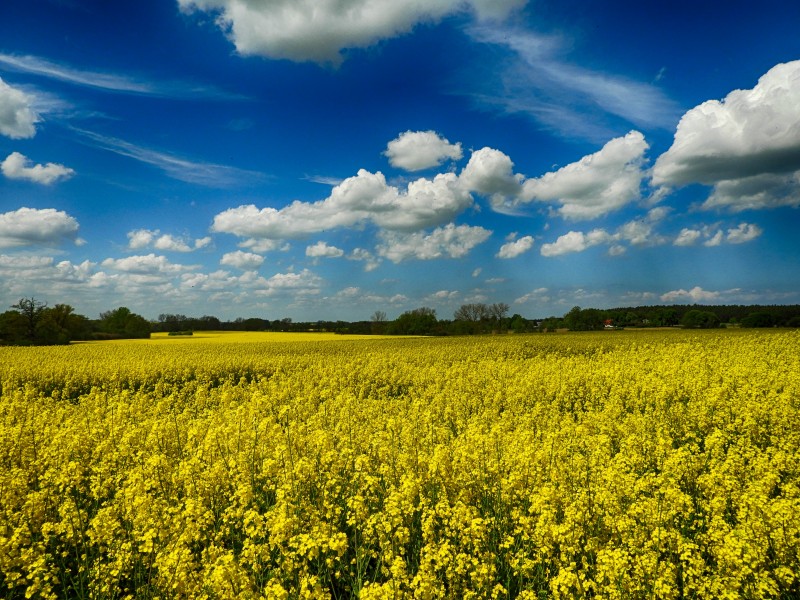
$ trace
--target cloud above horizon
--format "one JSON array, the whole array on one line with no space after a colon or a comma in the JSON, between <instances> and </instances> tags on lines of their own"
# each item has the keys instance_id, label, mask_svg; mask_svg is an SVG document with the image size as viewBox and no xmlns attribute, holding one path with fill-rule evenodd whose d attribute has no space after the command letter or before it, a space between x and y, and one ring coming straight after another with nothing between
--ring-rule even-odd
<instances>
[{"instance_id":1,"label":"cloud above horizon","mask_svg":"<svg viewBox=\"0 0 800 600\"><path fill-rule=\"evenodd\" d=\"M0 214L0 248L5 248L31 246L54 246L67 242L79 244L82 242L77 236L79 225L77 220L65 212L51 208L41 209L23 207L16 210Z\"/></svg>"},{"instance_id":2,"label":"cloud above horizon","mask_svg":"<svg viewBox=\"0 0 800 600\"><path fill-rule=\"evenodd\" d=\"M177 0L183 12L205 11L216 15L216 24L222 29L241 55L256 55L277 59L339 64L343 59L342 50L369 47L381 40L395 37L411 31L416 24L438 21L446 16L469 10L481 21L504 19L512 10L524 5L528 0L434 0L422 1L372 0Z\"/></svg>"},{"instance_id":3,"label":"cloud above horizon","mask_svg":"<svg viewBox=\"0 0 800 600\"><path fill-rule=\"evenodd\" d=\"M361 168L357 174L334 187L328 197L316 202L295 201L281 209L266 207L260 209L251 204L225 210L214 217L212 231L232 234L242 238L280 240L298 238L328 230L371 223L383 229L401 231L412 231L446 223L472 205L472 197L459 186L456 175L451 173L438 174L432 180L423 178L410 182L404 190L388 184L382 172L372 173Z\"/></svg>"},{"instance_id":4,"label":"cloud above horizon","mask_svg":"<svg viewBox=\"0 0 800 600\"><path fill-rule=\"evenodd\" d=\"M62 181L68 179L74 175L74 170L63 165L54 163L48 163L44 165L38 164L34 164L25 156L18 152L12 152L0 165L0 170L6 178L20 180L25 180L45 185L50 185L58 181Z\"/></svg>"},{"instance_id":5,"label":"cloud above horizon","mask_svg":"<svg viewBox=\"0 0 800 600\"><path fill-rule=\"evenodd\" d=\"M701 207L707 209L719 208L734 211L791 206L800 207L800 110L800 60L776 65L760 78L753 89L733 90L722 100L709 100L690 110L680 120L672 146L656 160L653 170L652 182L654 186L680 186L696 183L714 186L712 193Z\"/></svg>"},{"instance_id":6,"label":"cloud above horizon","mask_svg":"<svg viewBox=\"0 0 800 600\"><path fill-rule=\"evenodd\" d=\"M0 134L13 139L25 139L34 137L36 133L36 124L42 120L34 107L35 99L23 91L8 84L0 77Z\"/></svg>"},{"instance_id":7,"label":"cloud above horizon","mask_svg":"<svg viewBox=\"0 0 800 600\"><path fill-rule=\"evenodd\" d=\"M389 142L384 153L393 167L399 168L412 172L421 170L441 165L446 159L457 160L462 159L462 149L460 143L452 144L445 138L433 131L406 131L393 140Z\"/></svg>"},{"instance_id":8,"label":"cloud above horizon","mask_svg":"<svg viewBox=\"0 0 800 600\"><path fill-rule=\"evenodd\" d=\"M558 36L541 34L495 23L472 26L469 32L474 41L506 50L493 69L487 72L478 87L464 92L481 105L500 108L510 114L526 114L562 137L584 139L596 142L610 137L615 128L609 123L613 118L644 128L671 129L681 114L679 106L654 84L640 82L616 74L593 70L573 64L564 56L570 44Z\"/></svg>"}]
</instances>

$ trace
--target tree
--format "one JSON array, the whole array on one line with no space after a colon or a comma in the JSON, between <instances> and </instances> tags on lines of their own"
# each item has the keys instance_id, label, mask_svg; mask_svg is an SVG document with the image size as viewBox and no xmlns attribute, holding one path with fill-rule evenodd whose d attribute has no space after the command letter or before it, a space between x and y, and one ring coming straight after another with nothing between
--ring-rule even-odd
<instances>
[{"instance_id":1,"label":"tree","mask_svg":"<svg viewBox=\"0 0 800 600\"><path fill-rule=\"evenodd\" d=\"M456 321L479 322L490 317L489 307L483 303L471 303L461 305L454 313L454 320Z\"/></svg>"},{"instance_id":2,"label":"tree","mask_svg":"<svg viewBox=\"0 0 800 600\"><path fill-rule=\"evenodd\" d=\"M10 307L16 310L24 317L26 327L25 336L30 344L36 343L36 332L37 326L47 305L32 297L22 299L16 304Z\"/></svg>"},{"instance_id":3,"label":"tree","mask_svg":"<svg viewBox=\"0 0 800 600\"><path fill-rule=\"evenodd\" d=\"M27 323L25 318L18 310L10 310L0 314L0 343L7 345L17 345L29 343L26 336L27 328Z\"/></svg>"},{"instance_id":4,"label":"tree","mask_svg":"<svg viewBox=\"0 0 800 600\"><path fill-rule=\"evenodd\" d=\"M602 312L597 309L582 309L578 306L574 306L568 313L564 315L564 322L567 328L573 331L583 331L604 329L604 319Z\"/></svg>"},{"instance_id":5,"label":"tree","mask_svg":"<svg viewBox=\"0 0 800 600\"><path fill-rule=\"evenodd\" d=\"M371 326L371 332L374 334L378 334L382 333L385 327L387 320L387 314L383 311L377 310L370 316Z\"/></svg>"},{"instance_id":6,"label":"tree","mask_svg":"<svg viewBox=\"0 0 800 600\"><path fill-rule=\"evenodd\" d=\"M150 335L150 324L141 316L132 312L126 307L120 307L114 310L104 312L100 314L100 331L119 337L128 338L148 338Z\"/></svg>"},{"instance_id":7,"label":"tree","mask_svg":"<svg viewBox=\"0 0 800 600\"><path fill-rule=\"evenodd\" d=\"M763 311L756 311L749 314L741 320L742 327L753 328L761 328L772 327L775 325L775 321L773 317L770 313Z\"/></svg>"},{"instance_id":8,"label":"tree","mask_svg":"<svg viewBox=\"0 0 800 600\"><path fill-rule=\"evenodd\" d=\"M683 317L680 324L685 328L695 328L706 329L719 327L720 321L715 313L708 311L702 311L694 309L687 312Z\"/></svg>"},{"instance_id":9,"label":"tree","mask_svg":"<svg viewBox=\"0 0 800 600\"><path fill-rule=\"evenodd\" d=\"M434 308L422 307L413 310L404 312L390 326L389 332L393 334L406 335L431 335L435 333L438 322Z\"/></svg>"},{"instance_id":10,"label":"tree","mask_svg":"<svg viewBox=\"0 0 800 600\"><path fill-rule=\"evenodd\" d=\"M503 327L503 322L507 315L510 308L508 304L504 303L494 303L488 307L490 318L496 322L498 329L502 331Z\"/></svg>"}]
</instances>

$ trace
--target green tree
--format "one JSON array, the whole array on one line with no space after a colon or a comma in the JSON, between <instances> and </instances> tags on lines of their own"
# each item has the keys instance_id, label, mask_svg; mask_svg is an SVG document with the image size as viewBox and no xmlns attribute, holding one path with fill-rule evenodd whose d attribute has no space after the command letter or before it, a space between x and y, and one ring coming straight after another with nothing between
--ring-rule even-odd
<instances>
[{"instance_id":1,"label":"green tree","mask_svg":"<svg viewBox=\"0 0 800 600\"><path fill-rule=\"evenodd\" d=\"M741 326L749 328L760 328L773 327L775 324L775 320L770 313L763 311L756 311L749 314L741 320Z\"/></svg>"},{"instance_id":2,"label":"green tree","mask_svg":"<svg viewBox=\"0 0 800 600\"><path fill-rule=\"evenodd\" d=\"M125 338L148 338L150 335L150 325L146 319L139 315L130 311L127 307L120 307L114 310L101 313L100 318L100 330L106 333Z\"/></svg>"},{"instance_id":3,"label":"green tree","mask_svg":"<svg viewBox=\"0 0 800 600\"><path fill-rule=\"evenodd\" d=\"M17 345L29 343L26 335L27 329L27 323L25 318L18 310L10 310L0 314L0 343L4 345Z\"/></svg>"},{"instance_id":4,"label":"green tree","mask_svg":"<svg viewBox=\"0 0 800 600\"><path fill-rule=\"evenodd\" d=\"M573 331L583 331L604 329L604 316L602 312L597 309L582 309L578 306L574 306L568 313L564 315L564 322L566 327Z\"/></svg>"},{"instance_id":5,"label":"green tree","mask_svg":"<svg viewBox=\"0 0 800 600\"><path fill-rule=\"evenodd\" d=\"M706 329L719 327L720 321L716 314L712 312L694 309L687 312L683 317L680 324L685 328L695 328Z\"/></svg>"},{"instance_id":6,"label":"green tree","mask_svg":"<svg viewBox=\"0 0 800 600\"><path fill-rule=\"evenodd\" d=\"M47 304L32 298L23 298L16 304L11 306L11 308L17 310L23 317L25 321L25 337L29 344L34 344L36 341L36 330Z\"/></svg>"},{"instance_id":7,"label":"green tree","mask_svg":"<svg viewBox=\"0 0 800 600\"><path fill-rule=\"evenodd\" d=\"M393 334L406 335L431 335L436 333L438 322L434 308L422 307L413 310L407 311L402 314L390 325L389 332Z\"/></svg>"}]
</instances>

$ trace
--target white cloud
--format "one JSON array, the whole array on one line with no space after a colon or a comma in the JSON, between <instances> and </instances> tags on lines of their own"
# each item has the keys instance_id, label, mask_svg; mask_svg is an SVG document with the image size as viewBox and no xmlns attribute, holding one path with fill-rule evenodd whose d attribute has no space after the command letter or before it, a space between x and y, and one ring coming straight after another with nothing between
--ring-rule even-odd
<instances>
[{"instance_id":1,"label":"white cloud","mask_svg":"<svg viewBox=\"0 0 800 600\"><path fill-rule=\"evenodd\" d=\"M240 247L245 248L257 253L263 253L275 251L286 251L290 248L289 244L283 244L280 240L262 239L251 238L243 241L238 244Z\"/></svg>"},{"instance_id":2,"label":"white cloud","mask_svg":"<svg viewBox=\"0 0 800 600\"><path fill-rule=\"evenodd\" d=\"M764 174L738 179L721 181L715 185L709 197L701 206L705 209L727 209L734 212L740 212L746 210L774 208L784 206L795 208L800 207L800 170L790 174Z\"/></svg>"},{"instance_id":3,"label":"white cloud","mask_svg":"<svg viewBox=\"0 0 800 600\"><path fill-rule=\"evenodd\" d=\"M178 0L179 6L185 11L201 10L215 13L218 26L228 35L241 55L259 55L272 58L333 63L341 62L343 49L368 47L383 39L391 38L410 31L419 23L436 21L447 15L463 11L467 7L472 9L480 19L497 19L505 17L509 11L524 4L525 0L388 0Z\"/></svg>"},{"instance_id":4,"label":"white cloud","mask_svg":"<svg viewBox=\"0 0 800 600\"><path fill-rule=\"evenodd\" d=\"M528 115L544 126L565 137L587 139L594 141L608 139L614 129L609 119L622 119L639 127L671 129L680 115L678 107L657 86L632 80L615 74L590 70L570 63L563 55L570 43L553 36L545 36L517 28L494 24L470 27L469 32L475 40L508 51L496 53L498 62L476 77L473 67L464 79L468 82L468 94L481 105L490 109L499 108L507 113Z\"/></svg>"},{"instance_id":5,"label":"white cloud","mask_svg":"<svg viewBox=\"0 0 800 600\"><path fill-rule=\"evenodd\" d=\"M158 168L171 178L193 184L211 187L229 187L239 185L244 181L251 181L261 179L261 174L229 166L191 160L149 148L136 145L124 140L74 128L73 130L80 134L94 146L121 155Z\"/></svg>"},{"instance_id":6,"label":"white cloud","mask_svg":"<svg viewBox=\"0 0 800 600\"><path fill-rule=\"evenodd\" d=\"M455 290L440 290L435 292L429 296L429 299L435 301L452 300L457 298L461 294Z\"/></svg>"},{"instance_id":7,"label":"white cloud","mask_svg":"<svg viewBox=\"0 0 800 600\"><path fill-rule=\"evenodd\" d=\"M240 251L235 251L224 254L220 260L220 264L233 267L244 270L252 270L256 269L262 265L265 258L257 254Z\"/></svg>"},{"instance_id":8,"label":"white cloud","mask_svg":"<svg viewBox=\"0 0 800 600\"><path fill-rule=\"evenodd\" d=\"M334 246L329 245L323 241L319 241L316 243L306 247L305 253L307 257L318 258L336 258L341 257L345 254L343 250Z\"/></svg>"},{"instance_id":9,"label":"white cloud","mask_svg":"<svg viewBox=\"0 0 800 600\"><path fill-rule=\"evenodd\" d=\"M683 228L672 244L678 246L690 246L694 245L703 233L699 230L687 228Z\"/></svg>"},{"instance_id":10,"label":"white cloud","mask_svg":"<svg viewBox=\"0 0 800 600\"><path fill-rule=\"evenodd\" d=\"M165 97L193 99L201 98L222 99L236 99L240 97L214 88L187 82L153 82L118 74L77 69L50 61L43 58L29 55L11 55L0 52L0 63L6 67L18 71L42 76L76 85L114 92Z\"/></svg>"},{"instance_id":11,"label":"white cloud","mask_svg":"<svg viewBox=\"0 0 800 600\"><path fill-rule=\"evenodd\" d=\"M127 236L129 239L128 247L132 250L140 250L149 247L162 251L189 252L200 249L207 246L211 243L211 238L207 236L193 240L186 237L163 234L158 230L152 230L140 229L129 232Z\"/></svg>"},{"instance_id":12,"label":"white cloud","mask_svg":"<svg viewBox=\"0 0 800 600\"><path fill-rule=\"evenodd\" d=\"M538 288L514 300L514 304L524 304L530 302L546 303L550 301L549 291L548 288L542 287L543 288Z\"/></svg>"},{"instance_id":13,"label":"white cloud","mask_svg":"<svg viewBox=\"0 0 800 600\"><path fill-rule=\"evenodd\" d=\"M741 223L735 228L727 229L726 242L733 244L739 244L748 242L754 240L764 232L758 225L746 223Z\"/></svg>"},{"instance_id":14,"label":"white cloud","mask_svg":"<svg viewBox=\"0 0 800 600\"><path fill-rule=\"evenodd\" d=\"M659 157L653 169L653 183L657 185L676 186L693 183L710 184L716 187L703 208L727 208L734 210L800 205L800 112L796 109L800 104L800 60L776 65L761 77L754 89L734 90L722 101L710 100L688 111L680 121L671 148Z\"/></svg>"},{"instance_id":15,"label":"white cloud","mask_svg":"<svg viewBox=\"0 0 800 600\"><path fill-rule=\"evenodd\" d=\"M540 250L541 256L552 257L570 253L581 252L591 247L600 244L607 243L614 238L609 233L602 229L596 229L586 233L575 231L571 231L558 237L555 243L542 244Z\"/></svg>"},{"instance_id":16,"label":"white cloud","mask_svg":"<svg viewBox=\"0 0 800 600\"><path fill-rule=\"evenodd\" d=\"M17 210L0 214L0 248L36 245L55 245L68 241L79 243L77 236L79 226L77 221L65 212L50 208L46 209L35 209L24 207Z\"/></svg>"},{"instance_id":17,"label":"white cloud","mask_svg":"<svg viewBox=\"0 0 800 600\"><path fill-rule=\"evenodd\" d=\"M691 302L696 303L716 301L720 298L720 292L711 291L707 291L697 286L688 291L683 289L675 290L665 293L660 296L661 301L671 303Z\"/></svg>"},{"instance_id":18,"label":"white cloud","mask_svg":"<svg viewBox=\"0 0 800 600\"><path fill-rule=\"evenodd\" d=\"M7 84L0 77L0 134L15 139L32 138L36 132L35 124L41 119L34 108L34 98L18 89Z\"/></svg>"},{"instance_id":19,"label":"white cloud","mask_svg":"<svg viewBox=\"0 0 800 600\"><path fill-rule=\"evenodd\" d=\"M147 275L160 274L175 274L190 270L196 269L196 266L188 266L172 263L164 255L156 255L152 253L146 255L136 255L118 259L108 258L102 261L101 266L129 274Z\"/></svg>"},{"instance_id":20,"label":"white cloud","mask_svg":"<svg viewBox=\"0 0 800 600\"><path fill-rule=\"evenodd\" d=\"M421 178L409 183L405 192L388 185L383 173L371 173L361 168L356 176L348 178L334 188L326 199L312 203L297 201L281 209L268 207L260 209L253 205L246 205L224 211L214 217L212 231L256 239L283 239L296 238L337 228L348 227L370 222L382 228L401 231L411 231L447 222L473 204L471 196L459 186L456 175L451 173L439 174L432 180Z\"/></svg>"},{"instance_id":21,"label":"white cloud","mask_svg":"<svg viewBox=\"0 0 800 600\"><path fill-rule=\"evenodd\" d=\"M459 258L467 255L472 248L485 241L491 235L491 231L481 227L464 225L456 226L451 223L443 227L437 228L429 234L421 233L404 233L384 231L380 235L382 242L377 249L379 255L396 263L409 259L430 260L444 257Z\"/></svg>"},{"instance_id":22,"label":"white cloud","mask_svg":"<svg viewBox=\"0 0 800 600\"><path fill-rule=\"evenodd\" d=\"M718 230L702 244L707 247L714 247L718 246L722 244L724 239L723 232L720 230Z\"/></svg>"},{"instance_id":23,"label":"white cloud","mask_svg":"<svg viewBox=\"0 0 800 600\"><path fill-rule=\"evenodd\" d=\"M380 259L376 258L372 253L365 249L361 248L355 248L350 255L346 256L348 260L361 261L365 263L364 270L368 272L375 270L380 264Z\"/></svg>"},{"instance_id":24,"label":"white cloud","mask_svg":"<svg viewBox=\"0 0 800 600\"><path fill-rule=\"evenodd\" d=\"M727 234L717 225L705 225L698 229L684 228L674 240L672 245L681 246L693 246L699 239L704 238L703 245L707 247L714 247L719 246L725 243L732 244L739 244L751 241L759 237L763 233L763 229L755 224L743 222L736 227L727 229Z\"/></svg>"},{"instance_id":25,"label":"white cloud","mask_svg":"<svg viewBox=\"0 0 800 600\"><path fill-rule=\"evenodd\" d=\"M389 142L384 153L388 158L391 165L409 171L417 171L441 165L446 159L459 160L462 156L461 143L452 144L446 139L433 131L407 131Z\"/></svg>"},{"instance_id":26,"label":"white cloud","mask_svg":"<svg viewBox=\"0 0 800 600\"><path fill-rule=\"evenodd\" d=\"M632 131L623 137L612 139L600 150L560 169L537 178L525 181L520 198L521 202L541 201L557 203L561 205L557 212L563 217L576 220L592 219L603 216L640 198L640 187L644 174L642 170L645 152L649 147L640 131Z\"/></svg>"},{"instance_id":27,"label":"white cloud","mask_svg":"<svg viewBox=\"0 0 800 600\"><path fill-rule=\"evenodd\" d=\"M0 164L0 168L5 176L10 179L17 179L26 180L46 185L49 185L59 180L67 179L74 174L74 170L59 164L53 163L48 163L45 165L37 164L32 166L28 158L18 152L13 152Z\"/></svg>"},{"instance_id":28,"label":"white cloud","mask_svg":"<svg viewBox=\"0 0 800 600\"><path fill-rule=\"evenodd\" d=\"M500 211L507 210L515 205L521 190L521 186L524 176L513 173L513 163L509 157L501 151L487 147L485 147L477 151L473 152L468 163L459 175L459 180L465 189L490 198L493 208Z\"/></svg>"},{"instance_id":29,"label":"white cloud","mask_svg":"<svg viewBox=\"0 0 800 600\"><path fill-rule=\"evenodd\" d=\"M322 281L320 277L305 268L304 270L298 273L278 273L254 286L253 290L256 295L269 296L290 296L294 297L303 296L311 296L318 295L321 289Z\"/></svg>"},{"instance_id":30,"label":"white cloud","mask_svg":"<svg viewBox=\"0 0 800 600\"><path fill-rule=\"evenodd\" d=\"M525 236L517 240L508 242L502 245L496 256L497 258L508 259L516 257L530 250L534 244L534 238L531 236Z\"/></svg>"}]
</instances>

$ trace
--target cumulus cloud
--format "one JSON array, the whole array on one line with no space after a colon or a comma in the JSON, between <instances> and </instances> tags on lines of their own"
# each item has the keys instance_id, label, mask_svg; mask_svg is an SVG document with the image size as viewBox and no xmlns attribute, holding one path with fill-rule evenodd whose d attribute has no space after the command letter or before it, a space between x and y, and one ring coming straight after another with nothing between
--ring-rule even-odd
<instances>
[{"instance_id":1,"label":"cumulus cloud","mask_svg":"<svg viewBox=\"0 0 800 600\"><path fill-rule=\"evenodd\" d=\"M305 252L306 256L314 258L336 258L341 257L345 254L343 250L334 246L329 245L323 241L319 241L313 245L307 246Z\"/></svg>"},{"instance_id":2,"label":"cumulus cloud","mask_svg":"<svg viewBox=\"0 0 800 600\"><path fill-rule=\"evenodd\" d=\"M753 240L760 236L764 231L758 226L754 224L744 223L740 223L736 228L732 228L727 230L726 242L733 244L739 244L748 242Z\"/></svg>"},{"instance_id":3,"label":"cumulus cloud","mask_svg":"<svg viewBox=\"0 0 800 600\"><path fill-rule=\"evenodd\" d=\"M458 185L457 176L451 173L439 174L432 180L422 178L411 182L404 191L388 184L382 172L371 173L361 168L356 176L348 178L334 188L326 199L315 202L296 201L281 209L268 207L260 209L253 205L245 205L223 211L215 216L212 227L213 231L254 239L282 239L297 238L328 230L371 222L381 228L400 231L411 231L445 223L473 204L471 196Z\"/></svg>"},{"instance_id":4,"label":"cumulus cloud","mask_svg":"<svg viewBox=\"0 0 800 600\"><path fill-rule=\"evenodd\" d=\"M427 234L421 232L413 233L405 233L386 231L380 233L382 243L377 247L378 255L397 263L410 259L427 260L445 257L458 258L465 256L476 246L485 241L491 235L491 231L478 226L458 225L451 224L438 228Z\"/></svg>"},{"instance_id":5,"label":"cumulus cloud","mask_svg":"<svg viewBox=\"0 0 800 600\"><path fill-rule=\"evenodd\" d=\"M148 275L157 274L175 274L190 270L196 269L196 266L189 266L172 263L163 255L156 255L152 253L146 255L135 255L119 259L109 258L103 260L101 264L103 267L130 274Z\"/></svg>"},{"instance_id":6,"label":"cumulus cloud","mask_svg":"<svg viewBox=\"0 0 800 600\"><path fill-rule=\"evenodd\" d=\"M531 302L536 302L545 303L550 301L549 291L548 288L542 287L533 290L530 292L514 300L514 304L525 304Z\"/></svg>"},{"instance_id":7,"label":"cumulus cloud","mask_svg":"<svg viewBox=\"0 0 800 600\"><path fill-rule=\"evenodd\" d=\"M582 252L590 247L605 243L612 239L612 236L606 231L602 229L595 229L588 233L584 233L579 231L571 231L558 237L556 242L543 244L540 249L541 256L552 257L570 253Z\"/></svg>"},{"instance_id":8,"label":"cumulus cloud","mask_svg":"<svg viewBox=\"0 0 800 600\"><path fill-rule=\"evenodd\" d=\"M65 212L50 208L46 209L35 209L24 207L17 210L0 214L0 248L40 245L51 246L66 242L82 243L77 234L79 227L77 220Z\"/></svg>"},{"instance_id":9,"label":"cumulus cloud","mask_svg":"<svg viewBox=\"0 0 800 600\"><path fill-rule=\"evenodd\" d=\"M470 192L475 192L489 198L494 209L502 212L515 206L522 187L523 175L513 173L513 163L509 157L501 151L487 147L485 147L477 151L473 152L468 163L461 172L459 180L463 187Z\"/></svg>"},{"instance_id":10,"label":"cumulus cloud","mask_svg":"<svg viewBox=\"0 0 800 600\"><path fill-rule=\"evenodd\" d=\"M244 270L254 270L261 266L265 258L257 254L240 251L235 251L224 254L220 260L220 264L233 267Z\"/></svg>"},{"instance_id":11,"label":"cumulus cloud","mask_svg":"<svg viewBox=\"0 0 800 600\"><path fill-rule=\"evenodd\" d=\"M495 257L506 259L514 258L530 250L534 244L534 238L531 236L525 236L516 240L507 242L508 243L502 245Z\"/></svg>"},{"instance_id":12,"label":"cumulus cloud","mask_svg":"<svg viewBox=\"0 0 800 600\"><path fill-rule=\"evenodd\" d=\"M418 23L436 21L447 15L463 11L467 7L471 8L479 19L501 19L513 9L524 4L526 0L430 0L425 2L390 0L177 0L183 11L209 11L216 15L218 24L242 55L258 55L272 58L325 63L337 63L342 61L342 49L368 47L379 41L409 32Z\"/></svg>"},{"instance_id":13,"label":"cumulus cloud","mask_svg":"<svg viewBox=\"0 0 800 600\"><path fill-rule=\"evenodd\" d=\"M723 243L734 244L739 244L748 242L757 238L763 233L763 229L755 224L743 222L734 228L729 228L726 233L716 225L704 226L697 228L683 228L673 242L673 245L680 246L692 246L703 238L703 245L707 247L714 247L722 245Z\"/></svg>"},{"instance_id":14,"label":"cumulus cloud","mask_svg":"<svg viewBox=\"0 0 800 600\"><path fill-rule=\"evenodd\" d=\"M688 111L680 121L671 148L657 159L653 169L653 185L677 186L695 183L714 185L714 191L702 207L738 210L800 205L800 114L797 109L800 104L800 60L776 65L761 77L754 89L734 90L722 101L710 100Z\"/></svg>"},{"instance_id":15,"label":"cumulus cloud","mask_svg":"<svg viewBox=\"0 0 800 600\"><path fill-rule=\"evenodd\" d=\"M687 228L683 228L673 242L673 245L680 246L692 246L698 241L702 234L701 230Z\"/></svg>"},{"instance_id":16,"label":"cumulus cloud","mask_svg":"<svg viewBox=\"0 0 800 600\"><path fill-rule=\"evenodd\" d=\"M582 252L594 246L605 244L610 246L608 253L612 256L618 256L626 252L626 247L623 242L633 246L654 246L668 243L668 239L654 231L654 226L663 215L661 211L653 212L652 210L643 218L623 223L613 234L602 228L594 229L587 233L579 231L571 231L558 237L555 242L542 244L540 252L543 256L550 257L573 253Z\"/></svg>"},{"instance_id":17,"label":"cumulus cloud","mask_svg":"<svg viewBox=\"0 0 800 600\"><path fill-rule=\"evenodd\" d=\"M0 165L0 169L5 176L10 179L15 179L26 180L46 185L49 185L57 181L67 179L74 174L74 170L59 164L54 163L40 164L32 165L30 160L19 152L12 152Z\"/></svg>"},{"instance_id":18,"label":"cumulus cloud","mask_svg":"<svg viewBox=\"0 0 800 600\"><path fill-rule=\"evenodd\" d=\"M441 165L446 159L459 160L462 156L461 143L452 144L445 138L433 131L407 131L389 142L384 153L392 166L413 172Z\"/></svg>"},{"instance_id":19,"label":"cumulus cloud","mask_svg":"<svg viewBox=\"0 0 800 600\"><path fill-rule=\"evenodd\" d=\"M800 207L800 169L794 173L785 175L777 174L764 174L732 180L721 181L715 185L709 197L701 206L705 209L726 209L736 213L747 210L774 208L784 206L795 208Z\"/></svg>"},{"instance_id":20,"label":"cumulus cloud","mask_svg":"<svg viewBox=\"0 0 800 600\"><path fill-rule=\"evenodd\" d=\"M211 238L208 236L192 240L186 237L163 234L158 230L139 229L130 232L126 235L129 239L128 247L132 250L140 250L149 247L162 251L191 252L208 246L211 242Z\"/></svg>"},{"instance_id":21,"label":"cumulus cloud","mask_svg":"<svg viewBox=\"0 0 800 600\"><path fill-rule=\"evenodd\" d=\"M720 296L720 292L703 290L700 286L696 286L689 290L682 289L670 291L660 296L661 301L671 303L678 303L687 302L698 303L716 301Z\"/></svg>"},{"instance_id":22,"label":"cumulus cloud","mask_svg":"<svg viewBox=\"0 0 800 600\"><path fill-rule=\"evenodd\" d=\"M578 161L537 178L529 178L514 172L512 159L501 151L487 147L474 152L458 178L465 190L488 197L494 210L513 214L522 205L534 202L544 202L559 205L557 212L566 219L583 220L598 218L641 198L641 184L645 174L643 168L645 161L644 155L649 146L640 132L632 131L625 136L610 140L598 152L585 156Z\"/></svg>"},{"instance_id":23,"label":"cumulus cloud","mask_svg":"<svg viewBox=\"0 0 800 600\"><path fill-rule=\"evenodd\" d=\"M380 259L376 258L370 251L362 248L355 248L347 258L349 260L364 262L364 271L369 272L375 270L380 264Z\"/></svg>"},{"instance_id":24,"label":"cumulus cloud","mask_svg":"<svg viewBox=\"0 0 800 600\"><path fill-rule=\"evenodd\" d=\"M15 139L32 138L36 132L35 124L41 120L34 107L34 98L20 90L9 85L0 78L0 134Z\"/></svg>"},{"instance_id":25,"label":"cumulus cloud","mask_svg":"<svg viewBox=\"0 0 800 600\"><path fill-rule=\"evenodd\" d=\"M560 204L558 211L562 217L575 220L592 219L603 216L640 198L640 188L644 173L642 169L645 151L649 148L641 132L632 131L625 136L613 139L600 150L560 169L537 178L525 181L520 198L522 202L542 201Z\"/></svg>"},{"instance_id":26,"label":"cumulus cloud","mask_svg":"<svg viewBox=\"0 0 800 600\"><path fill-rule=\"evenodd\" d=\"M253 290L256 295L269 296L290 296L294 297L303 296L312 296L320 294L322 283L322 279L314 273L306 269L300 272L280 273L276 274L269 278L263 280L259 280L259 284L254 286Z\"/></svg>"}]
</instances>

